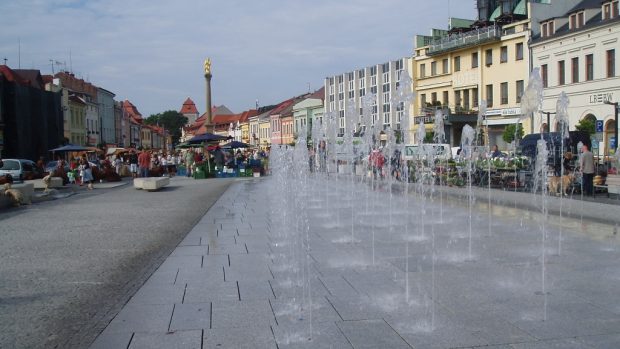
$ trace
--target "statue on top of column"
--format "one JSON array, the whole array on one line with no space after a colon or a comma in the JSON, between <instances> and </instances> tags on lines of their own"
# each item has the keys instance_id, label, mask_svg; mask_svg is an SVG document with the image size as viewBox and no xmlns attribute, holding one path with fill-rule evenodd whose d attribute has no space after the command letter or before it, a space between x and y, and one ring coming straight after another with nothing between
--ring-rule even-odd
<instances>
[{"instance_id":1,"label":"statue on top of column","mask_svg":"<svg viewBox=\"0 0 620 349\"><path fill-rule=\"evenodd\" d=\"M204 62L204 69L205 75L210 75L211 73L211 60L210 58L206 58Z\"/></svg>"}]
</instances>

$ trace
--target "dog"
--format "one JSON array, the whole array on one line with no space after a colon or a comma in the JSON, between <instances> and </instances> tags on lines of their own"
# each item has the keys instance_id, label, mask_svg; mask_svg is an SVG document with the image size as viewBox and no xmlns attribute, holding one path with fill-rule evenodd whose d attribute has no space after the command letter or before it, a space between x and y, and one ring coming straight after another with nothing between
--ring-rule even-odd
<instances>
[{"instance_id":1,"label":"dog","mask_svg":"<svg viewBox=\"0 0 620 349\"><path fill-rule=\"evenodd\" d=\"M12 201L14 206L18 207L22 204L30 204L30 202L29 198L25 197L22 192L16 189L11 188L11 184L7 182L4 186L4 195L8 196L11 200Z\"/></svg>"},{"instance_id":2,"label":"dog","mask_svg":"<svg viewBox=\"0 0 620 349\"><path fill-rule=\"evenodd\" d=\"M575 179L574 174L570 173L572 174L567 174L561 177L557 176L550 177L548 185L550 194L559 195L557 196L563 195L568 196L568 191ZM563 189L563 193L559 193L561 189Z\"/></svg>"}]
</instances>

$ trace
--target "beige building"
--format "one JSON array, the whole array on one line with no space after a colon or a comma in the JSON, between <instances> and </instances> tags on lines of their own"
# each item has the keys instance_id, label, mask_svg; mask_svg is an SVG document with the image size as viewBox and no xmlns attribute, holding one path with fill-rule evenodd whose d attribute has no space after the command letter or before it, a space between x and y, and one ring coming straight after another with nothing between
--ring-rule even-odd
<instances>
[{"instance_id":1,"label":"beige building","mask_svg":"<svg viewBox=\"0 0 620 349\"><path fill-rule=\"evenodd\" d=\"M463 28L460 34L445 34L440 39L430 40L425 37L417 37L413 65L416 96L414 104L414 132L420 121L424 122L428 131L432 129L436 112L439 108L443 112L445 121L446 142L455 145L460 144L461 131L466 123L475 128L477 123L480 101L485 99L487 103L486 119L484 124L486 132L484 142L504 149L508 147L502 139L502 135L506 125L516 123L521 115L520 106L520 98L529 75L529 57L527 45L529 37L529 20L525 19L501 26L495 24L475 29ZM466 20L450 20L461 25L468 24ZM527 121L524 129L530 129Z\"/></svg>"},{"instance_id":2,"label":"beige building","mask_svg":"<svg viewBox=\"0 0 620 349\"><path fill-rule=\"evenodd\" d=\"M543 111L551 113L556 112L556 103L560 93L565 92L569 99L569 129L574 131L576 125L583 119L589 119L599 123L599 131L595 136L598 140L594 152L603 155L612 154L617 145L614 140L616 125L614 107L605 103L615 103L620 101L620 77L617 70L620 47L620 17L618 11L618 0L581 2L560 16L547 18L541 21L541 33L533 38L532 49L534 66L540 67L544 86ZM538 131L549 130L546 116L535 118L534 129ZM555 115L550 115L549 122L551 131L558 131Z\"/></svg>"},{"instance_id":3,"label":"beige building","mask_svg":"<svg viewBox=\"0 0 620 349\"><path fill-rule=\"evenodd\" d=\"M416 36L414 55L411 68L414 72L414 87L416 94L414 105L414 132L421 120L425 123L427 131L431 131L436 111L440 109L444 112L446 140L453 145L459 145L463 126L468 124L475 128L477 123L480 101L486 101L487 107L483 123L483 142L489 145L498 145L500 149L507 149L508 145L503 141L502 136L506 126L516 123L520 120L526 134L534 131L532 116L523 116L520 107L522 93L527 86L532 65L529 43L532 36L539 35L541 28L540 23L542 19L560 15L580 1L578 0L563 0L521 1L506 1L493 5L491 1L478 1L479 17L477 21L450 19L450 31L432 29L430 36Z\"/></svg>"}]
</instances>

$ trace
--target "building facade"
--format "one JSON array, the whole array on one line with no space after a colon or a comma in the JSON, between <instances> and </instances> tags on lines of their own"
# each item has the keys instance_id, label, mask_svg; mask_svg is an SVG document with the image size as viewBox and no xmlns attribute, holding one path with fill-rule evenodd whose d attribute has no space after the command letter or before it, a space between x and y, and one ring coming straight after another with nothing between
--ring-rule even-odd
<instances>
[{"instance_id":1,"label":"building facade","mask_svg":"<svg viewBox=\"0 0 620 349\"><path fill-rule=\"evenodd\" d=\"M544 87L543 112L551 114L548 121L545 113L535 118L534 127L535 131L558 131L558 126L555 120L556 103L560 93L565 92L569 99L569 127L572 131L583 118L599 122L598 149L601 155L613 154L618 145L615 139L616 125L613 105L605 104L620 102L620 78L617 71L620 48L620 17L618 11L618 0L612 1L583 1L559 16L541 20L540 34L533 38L532 49L534 66L540 67Z\"/></svg>"},{"instance_id":2,"label":"building facade","mask_svg":"<svg viewBox=\"0 0 620 349\"><path fill-rule=\"evenodd\" d=\"M115 146L117 142L115 135L114 100L115 94L98 86L97 95L98 108L100 125L100 137L101 143Z\"/></svg>"},{"instance_id":3,"label":"building facade","mask_svg":"<svg viewBox=\"0 0 620 349\"><path fill-rule=\"evenodd\" d=\"M444 117L446 142L455 145L459 145L463 127L467 124L476 128L481 101L487 102L482 124L483 144L498 145L500 149L508 149L509 145L505 143L502 136L508 125L520 123L526 133L533 132L533 117L523 116L521 110L521 97L528 84L530 73L533 68L529 44L533 35L539 33L541 16L556 16L578 0L514 1L477 1L479 16L476 22L460 19L450 19L450 31L433 30L430 36L417 36L413 65L416 96L414 106L414 131L418 128L420 121L424 122L427 132L431 130L437 110L441 110Z\"/></svg>"},{"instance_id":4,"label":"building facade","mask_svg":"<svg viewBox=\"0 0 620 349\"><path fill-rule=\"evenodd\" d=\"M325 112L336 113L338 124L338 137L342 136L347 132L356 132L372 127L384 130L388 128L400 129L400 121L404 115L402 105L395 107L391 105L402 73L408 70L410 58L403 58L387 62L328 77L324 81L325 97ZM362 98L368 94L373 94L372 111L368 120L363 119ZM346 120L347 115L354 115L355 120ZM352 111L347 111L347 108L352 108ZM352 129L346 129L349 124Z\"/></svg>"}]
</instances>

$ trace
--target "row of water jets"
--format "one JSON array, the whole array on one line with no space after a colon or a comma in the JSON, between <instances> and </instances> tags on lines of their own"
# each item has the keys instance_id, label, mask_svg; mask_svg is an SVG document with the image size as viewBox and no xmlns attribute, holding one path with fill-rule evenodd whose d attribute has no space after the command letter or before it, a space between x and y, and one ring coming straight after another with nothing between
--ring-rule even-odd
<instances>
[{"instance_id":1,"label":"row of water jets","mask_svg":"<svg viewBox=\"0 0 620 349\"><path fill-rule=\"evenodd\" d=\"M435 268L438 259L436 245L436 231L450 230L449 225L459 224L454 217L444 219L444 183L427 182L422 175L410 181L408 170L403 171L401 180L397 182L390 173L384 178L378 173L356 173L356 167L352 165L353 159L369 158L369 162L379 146L378 141L382 133L388 136L383 148L388 157L395 152L404 153L404 144L409 144L409 132L402 132L401 141L397 143L393 131L372 127L362 135L362 144L354 144L353 132L346 132L340 145L337 131L341 125L336 113L327 112L322 124L314 123L309 133L314 151L308 152L307 137L300 136L295 147L272 147L271 158L272 178L270 187L271 211L273 263L278 286L291 292L290 302L276 315L286 317L294 325L282 341L287 343L311 340L317 331L313 328L313 313L320 305L313 301L312 285L318 276L311 253L313 243L326 238L324 234L333 233L333 242L344 256L330 266L359 268L380 265L384 256L382 245L401 241L404 265L403 284L402 306L412 309L422 307L426 321L414 326L416 330L433 331L436 326L435 311L436 295ZM472 189L471 178L475 162L480 154L488 154L490 149L478 143L486 110L485 102L481 104L476 128L466 125L463 129L461 144L468 186L467 234L456 238L467 238L467 253L453 253L452 260L462 262L474 262L476 257L473 251L474 223L472 213L476 200ZM538 143L538 158L536 162L534 192L540 192L540 209L543 216L541 224L541 285L537 294L545 297L544 319L546 319L546 251L547 229L545 225L547 211L547 162L548 152L546 142L541 139ZM422 241L430 246L430 289L425 293L421 291L427 285L410 285L410 261L412 248ZM535 68L522 98L523 118L528 118L540 110L542 102L542 82L539 72ZM345 130L353 130L360 124L372 125L371 116L375 96L369 94L361 99L362 115L358 118L352 101L348 102L345 118ZM411 91L411 78L403 72L392 104L406 115L413 95ZM422 142L426 136L426 125L420 123L416 137L424 158L434 159L437 148L424 146ZM434 143L445 143L444 118L442 112L438 110L433 125ZM568 126L568 98L563 94L559 97L556 116L560 125ZM488 182L488 232L491 236L492 224L490 180ZM362 247L370 251L370 257L353 254L355 247ZM403 118L399 124L401 130L410 130L409 118ZM562 139L568 134L567 127L561 127ZM560 254L562 240L560 235L558 250ZM305 135L308 131L301 129L299 135ZM423 296L413 298L412 293ZM453 231L461 232L461 226Z\"/></svg>"}]
</instances>

